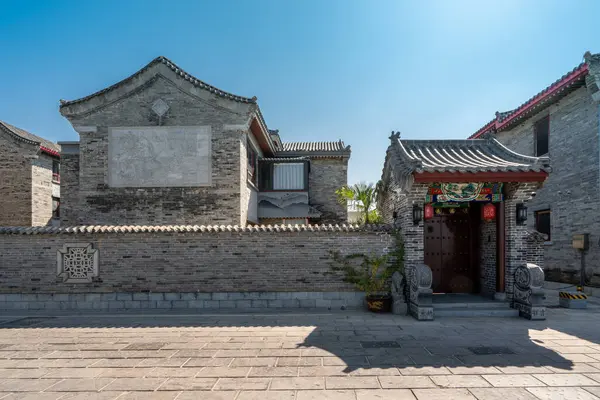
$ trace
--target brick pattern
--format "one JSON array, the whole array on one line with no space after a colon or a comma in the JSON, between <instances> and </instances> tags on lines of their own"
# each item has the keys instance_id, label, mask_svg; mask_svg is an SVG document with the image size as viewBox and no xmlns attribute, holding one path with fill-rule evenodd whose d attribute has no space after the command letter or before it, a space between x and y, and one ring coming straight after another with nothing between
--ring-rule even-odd
<instances>
[{"instance_id":1,"label":"brick pattern","mask_svg":"<svg viewBox=\"0 0 600 400\"><path fill-rule=\"evenodd\" d=\"M480 227L480 262L481 280L480 285L482 294L490 296L496 292L497 253L496 255L497 245L497 220L487 222L482 219Z\"/></svg>"},{"instance_id":2,"label":"brick pattern","mask_svg":"<svg viewBox=\"0 0 600 400\"><path fill-rule=\"evenodd\" d=\"M514 287L514 273L517 267L527 264L527 241L528 229L527 225L517 225L516 218L516 208L517 204L522 203L528 205L528 201L531 197L531 193L538 189L539 184L535 183L509 183L505 185L505 227L506 225L505 285L507 298L512 300Z\"/></svg>"},{"instance_id":3,"label":"brick pattern","mask_svg":"<svg viewBox=\"0 0 600 400\"><path fill-rule=\"evenodd\" d=\"M76 225L84 223L86 217L79 215L79 175L80 163L78 154L63 154L61 156L61 179L60 183L61 199L60 222L64 225Z\"/></svg>"},{"instance_id":4,"label":"brick pattern","mask_svg":"<svg viewBox=\"0 0 600 400\"><path fill-rule=\"evenodd\" d=\"M313 158L311 161L309 179L309 203L322 213L320 223L346 223L348 218L347 207L338 202L335 195L335 191L341 187L347 184L348 159Z\"/></svg>"},{"instance_id":5,"label":"brick pattern","mask_svg":"<svg viewBox=\"0 0 600 400\"><path fill-rule=\"evenodd\" d=\"M543 269L545 262L544 241L538 237L535 233L529 233L526 238L527 248L527 262L535 264L539 266Z\"/></svg>"},{"instance_id":6,"label":"brick pattern","mask_svg":"<svg viewBox=\"0 0 600 400\"><path fill-rule=\"evenodd\" d=\"M31 226L32 222L32 176L31 159L27 158L35 155L37 151L36 146L17 141L0 130L0 225L15 226Z\"/></svg>"},{"instance_id":7,"label":"brick pattern","mask_svg":"<svg viewBox=\"0 0 600 400\"><path fill-rule=\"evenodd\" d=\"M343 254L362 253L367 254L388 252L395 240L389 233L363 231L335 232L329 231L235 232L221 231L176 233L170 232L140 233L113 233L22 235L0 235L0 293L42 293L149 292L213 292L310 291L323 292L355 290L353 286L343 282L343 274L331 271L331 251L338 250ZM99 276L91 283L69 284L56 276L57 250L70 243L91 243L99 254Z\"/></svg>"},{"instance_id":8,"label":"brick pattern","mask_svg":"<svg viewBox=\"0 0 600 400\"><path fill-rule=\"evenodd\" d=\"M529 228L534 230L534 211L551 208L551 243L544 245L546 278L552 280L574 283L579 283L580 255L571 245L572 235L576 233L589 233L591 246L586 256L587 260L600 259L600 246L597 245L600 238L600 214L596 211L600 203L600 192L599 187L600 173L599 106L592 99L588 90L583 86L548 108L533 116L512 130L498 133L496 138L513 150L523 154L534 155L534 123L545 115L550 115L549 155L552 166L552 172L533 200L529 202ZM589 282L596 285L600 284L600 265L588 262L587 278Z\"/></svg>"}]
</instances>

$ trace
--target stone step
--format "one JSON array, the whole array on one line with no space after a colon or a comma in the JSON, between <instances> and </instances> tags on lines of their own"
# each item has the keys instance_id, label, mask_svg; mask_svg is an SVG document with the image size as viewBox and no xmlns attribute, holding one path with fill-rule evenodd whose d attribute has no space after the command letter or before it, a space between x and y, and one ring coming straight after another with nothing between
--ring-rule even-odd
<instances>
[{"instance_id":1,"label":"stone step","mask_svg":"<svg viewBox=\"0 0 600 400\"><path fill-rule=\"evenodd\" d=\"M434 306L434 318L443 317L518 317L519 313L518 310L509 308L506 309L492 308L487 309L483 308L455 308L439 309Z\"/></svg>"},{"instance_id":2,"label":"stone step","mask_svg":"<svg viewBox=\"0 0 600 400\"><path fill-rule=\"evenodd\" d=\"M451 309L510 309L510 303L508 302L496 301L498 302L477 302L455 303L450 302L446 303L433 303L434 310Z\"/></svg>"}]
</instances>

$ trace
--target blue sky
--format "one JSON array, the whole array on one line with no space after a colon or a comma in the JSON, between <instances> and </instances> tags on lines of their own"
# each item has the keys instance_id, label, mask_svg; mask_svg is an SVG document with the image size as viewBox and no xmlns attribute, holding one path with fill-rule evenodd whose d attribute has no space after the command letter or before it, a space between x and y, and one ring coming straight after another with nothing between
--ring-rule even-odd
<instances>
[{"instance_id":1,"label":"blue sky","mask_svg":"<svg viewBox=\"0 0 600 400\"><path fill-rule=\"evenodd\" d=\"M342 139L353 148L348 182L379 180L391 130L401 130L403 138L465 138L494 117L494 112L514 108L579 64L585 51L600 52L600 0L504 0L496 2L475 0L385 1L326 0L184 1L125 0L86 1L54 1L0 0L0 119L55 141L79 139L67 121L58 114L59 99L76 99L110 85L136 71L158 55L165 55L194 76L222 89L244 96L257 96L269 128L279 129L284 141L330 141Z\"/></svg>"}]
</instances>

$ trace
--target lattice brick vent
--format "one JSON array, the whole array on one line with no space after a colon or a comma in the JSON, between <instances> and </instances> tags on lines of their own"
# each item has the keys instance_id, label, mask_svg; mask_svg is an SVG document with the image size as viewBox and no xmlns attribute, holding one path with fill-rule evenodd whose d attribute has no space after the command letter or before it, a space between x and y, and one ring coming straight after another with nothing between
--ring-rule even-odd
<instances>
[{"instance_id":1,"label":"lattice brick vent","mask_svg":"<svg viewBox=\"0 0 600 400\"><path fill-rule=\"evenodd\" d=\"M92 248L92 244L88 243L76 243L74 244L64 244L63 248L57 251L57 272L58 276L63 278L63 282L70 283L91 283L93 278L98 276L98 250Z\"/></svg>"}]
</instances>

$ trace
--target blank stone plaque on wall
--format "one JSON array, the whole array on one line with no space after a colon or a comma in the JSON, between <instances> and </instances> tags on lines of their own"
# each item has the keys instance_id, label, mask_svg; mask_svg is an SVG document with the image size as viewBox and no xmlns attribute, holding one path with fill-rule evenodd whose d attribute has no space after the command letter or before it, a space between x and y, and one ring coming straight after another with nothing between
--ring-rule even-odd
<instances>
[{"instance_id":1,"label":"blank stone plaque on wall","mask_svg":"<svg viewBox=\"0 0 600 400\"><path fill-rule=\"evenodd\" d=\"M110 187L158 187L211 186L211 126L170 127L162 126L148 126L146 127L117 127L109 129L108 174L108 183Z\"/></svg>"},{"instance_id":2,"label":"blank stone plaque on wall","mask_svg":"<svg viewBox=\"0 0 600 400\"><path fill-rule=\"evenodd\" d=\"M57 275L66 283L87 283L92 282L93 278L98 277L98 253L97 249L93 249L92 244L88 243L73 243L71 244L64 244L62 249L57 250Z\"/></svg>"}]
</instances>

